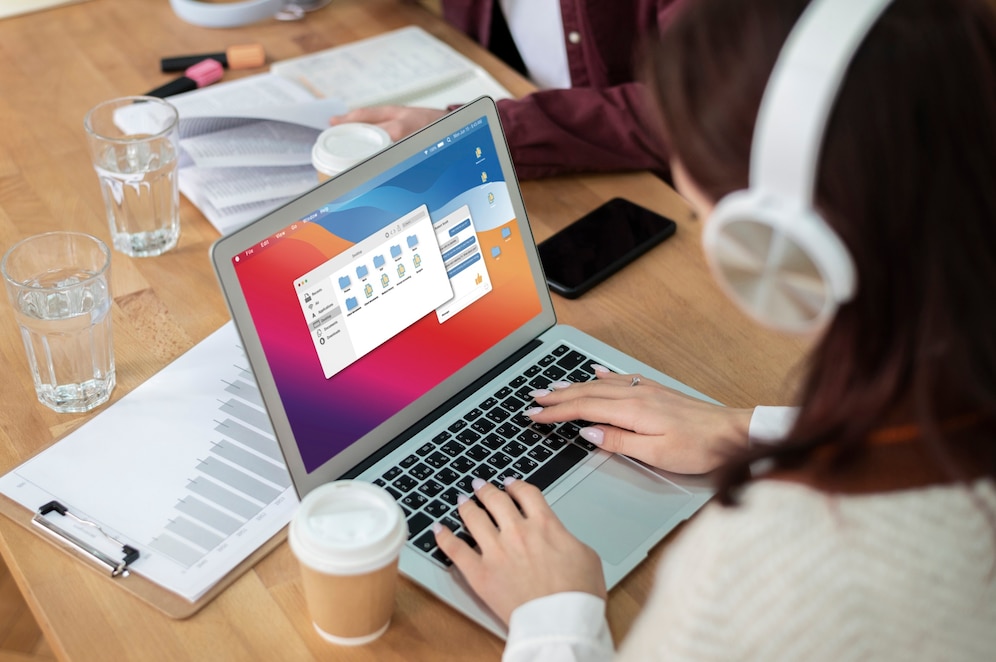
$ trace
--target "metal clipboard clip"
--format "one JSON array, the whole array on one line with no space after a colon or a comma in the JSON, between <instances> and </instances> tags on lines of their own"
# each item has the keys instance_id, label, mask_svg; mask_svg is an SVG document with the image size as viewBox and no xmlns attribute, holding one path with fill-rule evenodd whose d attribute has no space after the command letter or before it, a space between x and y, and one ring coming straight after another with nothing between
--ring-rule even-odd
<instances>
[{"instance_id":1,"label":"metal clipboard clip","mask_svg":"<svg viewBox=\"0 0 996 662\"><path fill-rule=\"evenodd\" d=\"M31 522L60 538L91 557L111 572L111 577L128 576L128 566L138 558L140 554L138 550L112 537L102 530L100 526L94 522L79 517L72 513L63 505L57 501L53 500L41 506L32 518ZM59 528L49 521L45 516L53 511L63 516L69 517L79 523L93 528L108 540L121 547L123 557L121 561L117 561L87 542Z\"/></svg>"}]
</instances>

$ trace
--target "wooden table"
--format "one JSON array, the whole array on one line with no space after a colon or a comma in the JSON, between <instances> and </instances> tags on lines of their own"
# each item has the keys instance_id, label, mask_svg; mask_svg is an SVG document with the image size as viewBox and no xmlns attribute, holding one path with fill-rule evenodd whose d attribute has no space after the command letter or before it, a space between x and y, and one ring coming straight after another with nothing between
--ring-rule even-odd
<instances>
[{"instance_id":1,"label":"wooden table","mask_svg":"<svg viewBox=\"0 0 996 662\"><path fill-rule=\"evenodd\" d=\"M34 232L73 228L110 240L102 200L81 127L85 111L100 100L149 90L172 77L157 70L160 56L217 51L234 44L259 41L272 61L308 53L409 24L418 24L486 66L514 94L528 93L531 85L421 7L392 0L334 0L331 6L296 23L269 22L239 29L211 30L189 26L174 16L166 0L94 0L0 21L0 249ZM326 645L313 631L305 608L296 562L284 543L193 617L175 621L112 584L113 580L0 516L0 550L52 648L60 658L76 660L278 660L323 659L392 660L499 659L502 643L405 579L401 584L393 626L378 642L353 650ZM676 219L677 235L578 301L556 300L559 320L585 330L731 406L781 402L788 398L803 348L800 342L764 332L739 315L712 283L699 250L700 225L680 197L654 176L643 173L565 178L524 183L524 197L538 241L610 197L622 195ZM183 198L180 247L164 256L142 260L113 255L112 290L118 385L112 397L115 402L229 319L208 259L208 248L219 235L192 205ZM0 317L0 401L0 470L7 471L89 419L88 415L57 415L37 402L11 308L4 300ZM657 560L666 552L666 541L610 595L608 614L616 640L622 639L647 596ZM229 78L254 72L228 72Z\"/></svg>"}]
</instances>

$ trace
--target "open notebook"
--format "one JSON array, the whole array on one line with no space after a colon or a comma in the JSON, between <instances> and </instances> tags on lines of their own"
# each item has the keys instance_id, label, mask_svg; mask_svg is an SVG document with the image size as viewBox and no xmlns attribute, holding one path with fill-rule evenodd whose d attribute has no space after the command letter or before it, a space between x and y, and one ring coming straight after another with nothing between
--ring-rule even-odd
<instances>
[{"instance_id":1,"label":"open notebook","mask_svg":"<svg viewBox=\"0 0 996 662\"><path fill-rule=\"evenodd\" d=\"M435 545L429 524L439 520L470 541L455 508L457 495L469 493L473 476L496 482L510 474L539 485L568 528L599 552L610 588L634 568L659 540L711 498L702 478L664 475L628 459L607 454L577 437L580 422L540 427L521 414L532 402L528 392L559 380L591 379L593 361L621 372L637 372L698 397L702 395L576 329L557 324L494 102L485 96L213 245L214 265L255 375L298 495L339 477L355 477L382 485L398 499L406 513L411 536L401 559L401 571L493 632L503 636L505 628L469 591Z\"/></svg>"}]
</instances>

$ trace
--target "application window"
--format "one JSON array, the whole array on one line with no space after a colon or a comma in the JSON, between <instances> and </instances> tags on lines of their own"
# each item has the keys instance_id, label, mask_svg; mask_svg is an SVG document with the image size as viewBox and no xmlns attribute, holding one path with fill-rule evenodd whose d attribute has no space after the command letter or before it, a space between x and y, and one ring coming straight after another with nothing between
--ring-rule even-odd
<instances>
[{"instance_id":1,"label":"application window","mask_svg":"<svg viewBox=\"0 0 996 662\"><path fill-rule=\"evenodd\" d=\"M422 205L401 218L295 281L298 297L326 378L331 377L360 357L368 353L427 314L454 299L450 267L436 240L438 230L434 229L426 206Z\"/></svg>"},{"instance_id":2,"label":"application window","mask_svg":"<svg viewBox=\"0 0 996 662\"><path fill-rule=\"evenodd\" d=\"M434 224L435 237L439 246L453 293L452 297L436 309L437 318L441 324L492 290L492 285L481 250L476 229L468 206L464 205Z\"/></svg>"}]
</instances>

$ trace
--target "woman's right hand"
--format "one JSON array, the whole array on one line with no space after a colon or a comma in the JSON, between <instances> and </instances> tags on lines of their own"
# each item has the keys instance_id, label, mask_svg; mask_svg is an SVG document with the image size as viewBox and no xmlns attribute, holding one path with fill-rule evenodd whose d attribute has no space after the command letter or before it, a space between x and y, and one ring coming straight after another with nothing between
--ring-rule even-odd
<instances>
[{"instance_id":1,"label":"woman's right hand","mask_svg":"<svg viewBox=\"0 0 996 662\"><path fill-rule=\"evenodd\" d=\"M532 392L538 406L525 413L538 424L582 420L594 423L580 432L582 437L608 451L623 454L663 470L688 474L706 473L717 468L732 454L748 446L748 429L753 410L729 408L701 401L637 375L616 374L601 366L595 366L596 380L580 383L556 382L549 388Z\"/></svg>"}]
</instances>

